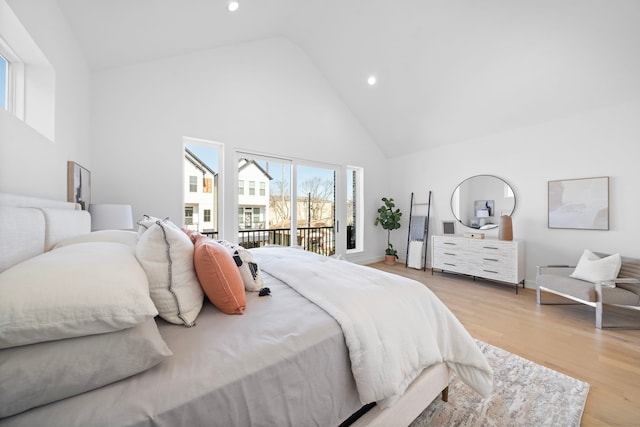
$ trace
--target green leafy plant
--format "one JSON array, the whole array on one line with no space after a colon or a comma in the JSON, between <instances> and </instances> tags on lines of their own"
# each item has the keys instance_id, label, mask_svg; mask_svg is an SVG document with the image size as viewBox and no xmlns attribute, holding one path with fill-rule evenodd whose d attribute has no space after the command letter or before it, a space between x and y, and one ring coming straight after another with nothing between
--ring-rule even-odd
<instances>
[{"instance_id":1,"label":"green leafy plant","mask_svg":"<svg viewBox=\"0 0 640 427\"><path fill-rule=\"evenodd\" d=\"M375 221L375 226L380 225L383 229L387 230L388 236L388 244L385 253L386 255L393 256L397 259L398 258L397 251L390 242L390 234L392 230L398 229L401 227L400 220L402 216L400 209L395 206L393 198L389 198L383 197L382 199L383 205L378 210L378 215Z\"/></svg>"}]
</instances>

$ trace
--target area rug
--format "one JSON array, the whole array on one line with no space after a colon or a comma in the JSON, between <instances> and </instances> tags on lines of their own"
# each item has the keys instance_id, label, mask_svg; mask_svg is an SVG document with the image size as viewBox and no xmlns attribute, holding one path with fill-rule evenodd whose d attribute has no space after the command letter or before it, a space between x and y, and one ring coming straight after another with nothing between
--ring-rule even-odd
<instances>
[{"instance_id":1,"label":"area rug","mask_svg":"<svg viewBox=\"0 0 640 427\"><path fill-rule=\"evenodd\" d=\"M564 426L579 426L589 389L589 384L550 369L494 346L478 341L479 345L494 371L494 391L488 398L484 399L470 388L454 377L449 389L449 401L444 403L439 397L412 423L410 427L443 426Z\"/></svg>"}]
</instances>

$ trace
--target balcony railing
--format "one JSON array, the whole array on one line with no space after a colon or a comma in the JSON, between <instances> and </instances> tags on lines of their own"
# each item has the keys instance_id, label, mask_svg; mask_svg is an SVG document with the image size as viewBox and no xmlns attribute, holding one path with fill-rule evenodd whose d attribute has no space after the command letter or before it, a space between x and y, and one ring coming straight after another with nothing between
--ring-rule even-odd
<instances>
[{"instance_id":1,"label":"balcony railing","mask_svg":"<svg viewBox=\"0 0 640 427\"><path fill-rule=\"evenodd\" d=\"M325 256L329 256L335 254L335 237L332 225L322 227L301 227L297 229L297 233L295 237L295 242L292 243L291 236L291 230L287 228L275 229L264 229L238 230L238 244L248 249L260 247L271 244L272 245L288 246L295 245L299 246L308 251L314 252ZM204 234L217 239L217 232L205 232Z\"/></svg>"}]
</instances>

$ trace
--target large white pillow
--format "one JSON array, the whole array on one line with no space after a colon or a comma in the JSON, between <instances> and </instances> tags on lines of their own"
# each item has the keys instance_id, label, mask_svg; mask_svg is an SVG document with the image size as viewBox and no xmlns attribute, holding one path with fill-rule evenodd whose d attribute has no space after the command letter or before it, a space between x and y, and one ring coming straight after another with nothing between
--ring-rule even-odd
<instances>
[{"instance_id":1,"label":"large white pillow","mask_svg":"<svg viewBox=\"0 0 640 427\"><path fill-rule=\"evenodd\" d=\"M0 348L4 348L41 342L116 331L137 325L154 316L158 313L149 295L147 276L136 259L132 248L124 244L108 242L92 242L71 245L56 249L20 263L0 273Z\"/></svg>"},{"instance_id":2,"label":"large white pillow","mask_svg":"<svg viewBox=\"0 0 640 427\"><path fill-rule=\"evenodd\" d=\"M136 255L147 275L151 297L161 317L171 323L193 326L203 304L204 294L195 272L193 259L194 253L194 245L188 236L179 228L167 219L161 220L152 218L137 222L146 229L139 237L136 249Z\"/></svg>"},{"instance_id":3,"label":"large white pillow","mask_svg":"<svg viewBox=\"0 0 640 427\"><path fill-rule=\"evenodd\" d=\"M584 250L584 251L574 271L570 276L570 277L594 283L598 281L612 280L618 277L621 266L621 256L618 254L611 255L604 258L601 258L589 250Z\"/></svg>"},{"instance_id":4,"label":"large white pillow","mask_svg":"<svg viewBox=\"0 0 640 427\"><path fill-rule=\"evenodd\" d=\"M103 386L141 372L150 368L172 354L160 334L154 319L149 319L140 325L115 332L40 343L0 350L0 418L12 415L37 406L62 399Z\"/></svg>"}]
</instances>

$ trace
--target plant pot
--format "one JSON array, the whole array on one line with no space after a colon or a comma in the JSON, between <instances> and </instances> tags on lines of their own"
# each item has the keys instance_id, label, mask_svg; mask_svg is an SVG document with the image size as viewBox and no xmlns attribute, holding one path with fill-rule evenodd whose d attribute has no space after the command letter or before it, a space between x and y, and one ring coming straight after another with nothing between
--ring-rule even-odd
<instances>
[{"instance_id":1,"label":"plant pot","mask_svg":"<svg viewBox=\"0 0 640 427\"><path fill-rule=\"evenodd\" d=\"M384 263L387 265L394 265L396 261L396 259L394 255L385 255Z\"/></svg>"}]
</instances>

